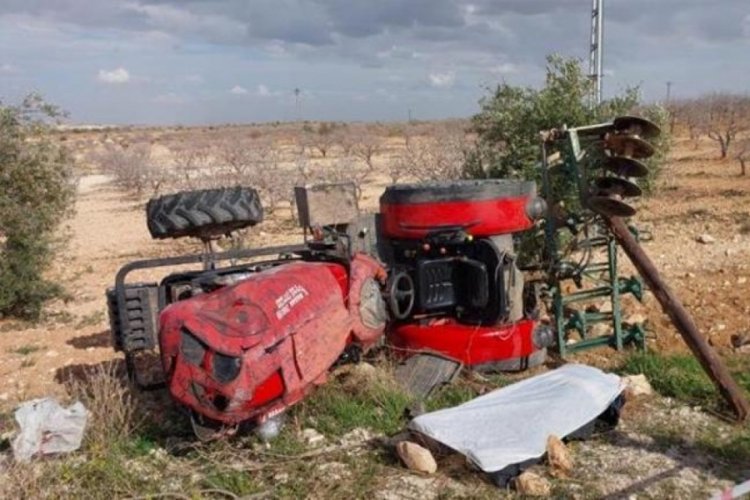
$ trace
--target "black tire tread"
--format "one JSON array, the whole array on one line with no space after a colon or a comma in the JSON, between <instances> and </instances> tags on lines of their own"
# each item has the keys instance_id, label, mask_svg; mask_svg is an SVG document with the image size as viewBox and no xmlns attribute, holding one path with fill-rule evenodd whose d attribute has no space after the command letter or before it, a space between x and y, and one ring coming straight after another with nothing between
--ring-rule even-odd
<instances>
[{"instance_id":1,"label":"black tire tread","mask_svg":"<svg viewBox=\"0 0 750 500\"><path fill-rule=\"evenodd\" d=\"M220 236L241 228L255 225L263 220L263 211L257 191L252 188L238 186L234 187L180 192L151 199L147 205L147 224L152 237L156 239L175 238L187 236L204 237L213 237Z\"/></svg>"}]
</instances>

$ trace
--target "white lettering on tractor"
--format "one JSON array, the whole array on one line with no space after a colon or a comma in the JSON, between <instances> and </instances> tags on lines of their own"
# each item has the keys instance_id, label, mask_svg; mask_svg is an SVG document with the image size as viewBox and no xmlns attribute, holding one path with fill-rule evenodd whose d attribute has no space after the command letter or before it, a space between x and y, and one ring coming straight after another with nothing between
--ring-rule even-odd
<instances>
[{"instance_id":1,"label":"white lettering on tractor","mask_svg":"<svg viewBox=\"0 0 750 500\"><path fill-rule=\"evenodd\" d=\"M302 285L297 284L290 287L281 295L275 300L276 308L276 315L277 319L281 319L289 313L293 307L310 294Z\"/></svg>"}]
</instances>

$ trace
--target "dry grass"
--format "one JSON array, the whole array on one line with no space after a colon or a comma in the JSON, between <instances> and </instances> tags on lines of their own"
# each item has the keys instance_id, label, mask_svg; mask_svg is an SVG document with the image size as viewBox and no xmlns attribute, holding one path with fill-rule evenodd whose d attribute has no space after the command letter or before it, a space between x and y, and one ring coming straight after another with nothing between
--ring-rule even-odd
<instances>
[{"instance_id":1,"label":"dry grass","mask_svg":"<svg viewBox=\"0 0 750 500\"><path fill-rule=\"evenodd\" d=\"M72 381L69 385L69 391L73 399L81 401L89 412L85 439L87 448L94 451L107 449L112 443L129 439L138 428L143 424L144 416L137 414L135 401L129 387L118 369L118 364L110 362L95 367L87 371L84 378Z\"/></svg>"}]
</instances>

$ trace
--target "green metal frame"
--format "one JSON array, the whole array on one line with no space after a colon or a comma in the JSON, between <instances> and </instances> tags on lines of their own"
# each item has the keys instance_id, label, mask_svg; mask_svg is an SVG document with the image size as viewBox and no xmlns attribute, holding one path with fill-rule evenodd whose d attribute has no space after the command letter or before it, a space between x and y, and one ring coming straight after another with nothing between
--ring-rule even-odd
<instances>
[{"instance_id":1,"label":"green metal frame","mask_svg":"<svg viewBox=\"0 0 750 500\"><path fill-rule=\"evenodd\" d=\"M559 269L563 261L558 240L560 230L553 216L548 216L545 222L546 251L549 262L548 287L551 294L557 337L558 350L561 356L585 349L606 345L620 350L629 343L634 343L641 348L645 348L645 333L642 324L624 325L622 320L621 295L629 293L641 301L643 293L643 284L639 277L618 277L618 246L613 236L609 234L589 238L588 244L592 253L601 248L606 248L606 259L587 263L578 275L580 290L565 294L559 274L553 270ZM579 133L604 129L610 124L599 124L591 126L565 130L554 143L560 148L563 164L556 175L568 176L577 186L582 211L587 212L583 199L588 189L588 172L585 165L585 152L582 148ZM551 207L555 202L551 187L552 174L547 167L546 157L542 159L542 169L543 194ZM609 298L611 312L586 311L585 307L577 308L571 307L600 298ZM598 323L609 323L610 329L607 335L591 335L591 327ZM577 332L581 340L571 341L568 334L571 330ZM582 215L594 214L572 214L582 221Z\"/></svg>"}]
</instances>

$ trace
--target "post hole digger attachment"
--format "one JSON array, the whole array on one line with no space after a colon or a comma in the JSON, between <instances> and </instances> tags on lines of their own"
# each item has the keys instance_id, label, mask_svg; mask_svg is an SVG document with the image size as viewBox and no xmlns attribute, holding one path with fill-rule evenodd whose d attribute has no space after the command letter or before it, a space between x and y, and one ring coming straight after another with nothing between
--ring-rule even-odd
<instances>
[{"instance_id":1,"label":"post hole digger attachment","mask_svg":"<svg viewBox=\"0 0 750 500\"><path fill-rule=\"evenodd\" d=\"M641 195L641 190L633 180L648 176L648 167L641 161L653 155L655 150L649 141L658 137L661 130L654 124L640 117L623 116L606 123L575 128L541 132L542 174L545 198L552 207L557 204L560 193L555 193L551 175L564 175L567 186L573 186L578 195L567 219L581 222L574 224L574 232L584 236L577 241L577 247L589 255L577 268L563 265L565 257L560 251L560 228L556 218L549 214L545 221L547 255L549 268L548 283L552 293L558 337L558 347L561 353L607 343L619 349L628 341L644 344L643 330L640 325L624 325L621 317L620 296L624 293L632 293L640 300L643 287L639 278L625 279L617 275L617 249L622 248L702 366L741 422L750 415L750 404L722 361L701 334L688 312L659 274L654 265L638 242L637 231L622 219L634 215L637 211L625 200ZM570 306L596 297L608 297L611 302L611 313L575 309ZM583 277L594 278L596 285L565 295L561 281L572 278L581 288ZM612 334L593 338L588 336L590 325L596 322L612 323ZM590 251L595 246L605 247L607 259L600 264L590 261ZM556 148L561 156L562 168L551 169L548 152ZM568 334L571 330L580 333L580 341L570 342Z\"/></svg>"}]
</instances>

